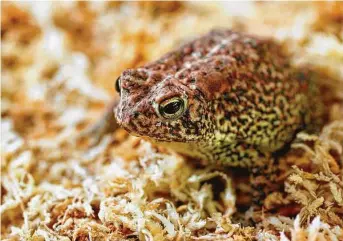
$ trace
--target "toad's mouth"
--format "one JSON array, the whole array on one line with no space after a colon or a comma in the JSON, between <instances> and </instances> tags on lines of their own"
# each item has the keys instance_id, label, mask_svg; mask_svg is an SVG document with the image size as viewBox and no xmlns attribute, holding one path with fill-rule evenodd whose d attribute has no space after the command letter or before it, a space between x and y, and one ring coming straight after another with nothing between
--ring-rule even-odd
<instances>
[{"instance_id":1,"label":"toad's mouth","mask_svg":"<svg viewBox=\"0 0 343 241\"><path fill-rule=\"evenodd\" d=\"M141 134L126 127L121 127L125 130L131 135L137 137L138 137L146 141L152 142L155 143L181 143L190 142L194 142L196 141L185 140L181 140L173 138L167 138L159 136L160 137L156 137L144 134Z\"/></svg>"},{"instance_id":2,"label":"toad's mouth","mask_svg":"<svg viewBox=\"0 0 343 241\"><path fill-rule=\"evenodd\" d=\"M124 128L129 134L133 136L138 137L146 141L152 142L154 143L167 142L165 143L176 142L183 142L181 141L177 141L164 138L158 138L146 135L140 134L136 132L134 132L125 128Z\"/></svg>"},{"instance_id":3,"label":"toad's mouth","mask_svg":"<svg viewBox=\"0 0 343 241\"><path fill-rule=\"evenodd\" d=\"M198 142L195 140L190 140L182 139L182 140L174 138L167 138L159 137L155 137L144 135L137 135L142 139L151 142L159 144L163 144L180 143L193 143Z\"/></svg>"},{"instance_id":4,"label":"toad's mouth","mask_svg":"<svg viewBox=\"0 0 343 241\"><path fill-rule=\"evenodd\" d=\"M142 135L132 130L131 129L124 126L121 126L121 128L122 128L132 136L139 137L143 138L145 136L143 135Z\"/></svg>"},{"instance_id":5,"label":"toad's mouth","mask_svg":"<svg viewBox=\"0 0 343 241\"><path fill-rule=\"evenodd\" d=\"M123 129L129 133L129 135L141 138L141 139L149 141L157 141L157 139L149 136L147 135L140 134L137 132L132 130L132 129L125 127L122 126Z\"/></svg>"}]
</instances>

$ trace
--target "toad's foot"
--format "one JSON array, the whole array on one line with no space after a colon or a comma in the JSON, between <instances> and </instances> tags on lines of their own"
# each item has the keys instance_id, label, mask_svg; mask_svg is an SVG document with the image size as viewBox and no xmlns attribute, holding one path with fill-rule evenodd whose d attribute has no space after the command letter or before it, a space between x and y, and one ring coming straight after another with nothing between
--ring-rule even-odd
<instances>
[{"instance_id":1,"label":"toad's foot","mask_svg":"<svg viewBox=\"0 0 343 241\"><path fill-rule=\"evenodd\" d=\"M77 137L78 140L86 138L90 139L90 145L95 145L100 142L103 136L107 134L112 133L119 128L119 126L114 115L114 109L118 104L119 101L116 99L111 102L111 103L106 109L105 111L99 120L88 127L80 133Z\"/></svg>"}]
</instances>

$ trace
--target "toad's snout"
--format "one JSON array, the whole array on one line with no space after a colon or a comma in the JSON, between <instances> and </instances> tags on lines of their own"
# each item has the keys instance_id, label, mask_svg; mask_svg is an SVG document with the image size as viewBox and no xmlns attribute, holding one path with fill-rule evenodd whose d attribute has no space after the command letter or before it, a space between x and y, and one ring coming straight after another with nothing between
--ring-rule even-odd
<instances>
[{"instance_id":1,"label":"toad's snout","mask_svg":"<svg viewBox=\"0 0 343 241\"><path fill-rule=\"evenodd\" d=\"M118 124L127 131L134 135L139 135L136 133L138 133L140 128L137 125L137 117L138 119L141 115L139 112L135 111L128 111L117 109L117 111L115 111L115 114Z\"/></svg>"},{"instance_id":2,"label":"toad's snout","mask_svg":"<svg viewBox=\"0 0 343 241\"><path fill-rule=\"evenodd\" d=\"M115 116L119 125L124 128L130 126L130 124L132 120L133 116L128 113L119 107L113 112L115 112Z\"/></svg>"}]
</instances>

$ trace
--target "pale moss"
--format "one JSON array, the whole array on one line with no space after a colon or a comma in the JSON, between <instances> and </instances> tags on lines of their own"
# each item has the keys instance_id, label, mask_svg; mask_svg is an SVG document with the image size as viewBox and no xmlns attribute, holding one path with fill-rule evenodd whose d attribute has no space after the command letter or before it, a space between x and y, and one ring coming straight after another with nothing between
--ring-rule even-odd
<instances>
[{"instance_id":1,"label":"pale moss","mask_svg":"<svg viewBox=\"0 0 343 241\"><path fill-rule=\"evenodd\" d=\"M138 238L142 240L276 240L289 241L342 240L343 186L343 116L336 110L343 110L342 69L342 41L330 33L316 32L315 27L320 16L315 4L282 3L287 11L279 12L281 3L245 3L244 19L226 14L242 15L240 7L228 7L229 3L220 5L208 3L200 4L191 3L115 2L91 3L69 2L24 3L16 2L12 8L1 8L5 23L10 23L11 14L20 12L20 24L9 27L2 39L2 60L6 62L2 70L2 112L7 116L1 120L1 168L2 172L1 229L2 238L9 240L130 240ZM122 130L102 138L99 143L91 145L77 140L76 136L84 126L97 119L113 92L113 82L121 71L157 58L166 51L199 33L204 32L214 26L234 27L263 35L267 32L281 41L294 55L294 63L311 63L329 77L321 80L335 99L326 106L331 113L329 121L319 135L300 133L292 144L292 151L281 157L280 164L288 168L277 178L286 188L272 193L262 200L265 211L256 213L252 208L243 213L237 206L251 191L248 179L234 180L226 170L211 167L205 168L196 167L177 154L135 137L130 137ZM262 220L253 225L249 221L257 216ZM27 29L35 35L25 35ZM287 211L293 213L288 218Z\"/></svg>"}]
</instances>

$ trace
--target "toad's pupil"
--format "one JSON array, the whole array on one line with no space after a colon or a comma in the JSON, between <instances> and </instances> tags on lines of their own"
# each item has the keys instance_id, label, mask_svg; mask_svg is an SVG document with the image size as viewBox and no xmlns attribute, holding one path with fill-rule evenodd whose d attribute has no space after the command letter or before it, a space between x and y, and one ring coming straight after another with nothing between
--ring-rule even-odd
<instances>
[{"instance_id":1,"label":"toad's pupil","mask_svg":"<svg viewBox=\"0 0 343 241\"><path fill-rule=\"evenodd\" d=\"M181 101L175 101L171 103L170 103L165 106L164 106L163 110L165 114L173 114L177 112L181 107L182 105Z\"/></svg>"}]
</instances>

